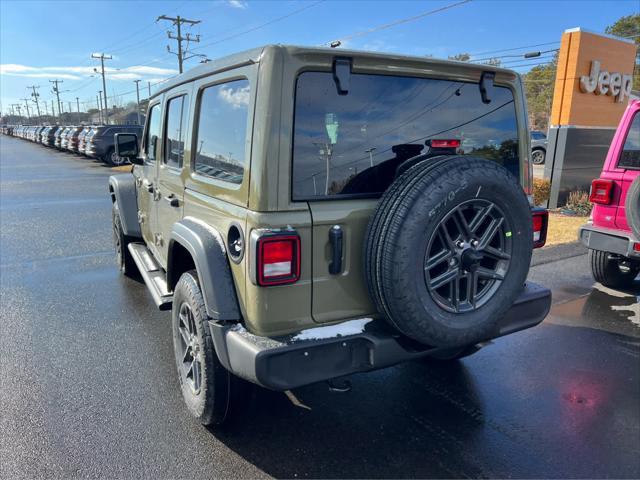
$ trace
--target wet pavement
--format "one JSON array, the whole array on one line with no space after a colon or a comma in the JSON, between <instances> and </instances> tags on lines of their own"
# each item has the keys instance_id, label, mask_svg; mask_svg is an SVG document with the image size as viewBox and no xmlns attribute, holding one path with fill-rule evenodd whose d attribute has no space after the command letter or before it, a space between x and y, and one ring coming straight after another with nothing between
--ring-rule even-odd
<instances>
[{"instance_id":1,"label":"wet pavement","mask_svg":"<svg viewBox=\"0 0 640 480\"><path fill-rule=\"evenodd\" d=\"M454 364L411 362L377 372L353 376L350 393L332 393L323 383L295 390L296 406L287 395L250 387L239 405L239 417L224 429L208 430L193 422L183 406L175 375L168 313L157 311L143 284L119 276L113 263L110 207L106 181L111 170L92 160L58 152L14 138L0 138L0 478L33 477L302 477L640 477L640 333L639 280L634 291L615 292L593 284L584 253L534 266L529 277L553 287L556 303L542 326L497 340L475 355Z\"/></svg>"}]
</instances>

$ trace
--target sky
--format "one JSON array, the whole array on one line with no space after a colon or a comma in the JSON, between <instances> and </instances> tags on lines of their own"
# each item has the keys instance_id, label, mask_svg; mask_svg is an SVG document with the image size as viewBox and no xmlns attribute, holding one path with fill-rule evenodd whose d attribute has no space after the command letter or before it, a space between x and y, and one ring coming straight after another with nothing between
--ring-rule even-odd
<instances>
[{"instance_id":1,"label":"sky","mask_svg":"<svg viewBox=\"0 0 640 480\"><path fill-rule=\"evenodd\" d=\"M102 89L102 79L93 69L101 66L90 54L103 52L114 58L105 61L107 88L110 105L136 101L135 80L140 78L141 98L147 98L149 82L152 86L177 73L177 57L167 51L167 45L176 51L176 42L167 38L167 30L175 30L169 21L155 21L160 14L202 21L194 26L183 25L183 34L200 35L200 42L191 44L192 53L204 55L211 59L265 44L274 43L319 46L341 39L343 47L442 58L464 52L471 53L476 60L496 56L507 66L523 73L536 64L549 61L554 52L543 53L540 58L524 61L517 56L530 51L546 51L558 48L561 35L565 29L578 27L600 33L620 17L640 12L640 0L578 1L437 0L429 1L251 0L183 1L34 1L0 0L0 110L5 113L14 102L24 104L30 93L29 86L39 85L40 102L46 101L50 110L53 97L49 80L60 79L61 98L67 110L70 101L75 112L77 96L81 110L95 108L97 91ZM185 62L185 70L198 65L199 56Z\"/></svg>"}]
</instances>

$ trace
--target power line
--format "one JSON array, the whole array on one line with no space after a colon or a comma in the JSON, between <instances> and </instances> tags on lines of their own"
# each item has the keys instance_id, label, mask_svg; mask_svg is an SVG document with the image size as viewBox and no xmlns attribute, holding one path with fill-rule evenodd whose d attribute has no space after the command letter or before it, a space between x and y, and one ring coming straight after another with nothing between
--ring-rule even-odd
<instances>
[{"instance_id":1,"label":"power line","mask_svg":"<svg viewBox=\"0 0 640 480\"><path fill-rule=\"evenodd\" d=\"M552 55L550 56L542 56L534 58L523 59L506 61L501 63L500 66L505 65L518 64L516 63L529 62L543 60L547 63L549 63L553 61L555 57L556 56Z\"/></svg>"},{"instance_id":2,"label":"power line","mask_svg":"<svg viewBox=\"0 0 640 480\"><path fill-rule=\"evenodd\" d=\"M522 67L533 66L544 65L551 64L554 62L552 61L546 61L544 62L540 62L530 63L519 65L513 65L509 67L509 68L513 69Z\"/></svg>"},{"instance_id":3,"label":"power line","mask_svg":"<svg viewBox=\"0 0 640 480\"><path fill-rule=\"evenodd\" d=\"M309 9L318 5L327 0L319 0L312 4L303 7L281 16L268 21L264 23L240 32L202 45L198 47L193 49L193 51L200 50L204 48L219 44L224 42L238 37L255 31L277 22L285 19Z\"/></svg>"},{"instance_id":4,"label":"power line","mask_svg":"<svg viewBox=\"0 0 640 480\"><path fill-rule=\"evenodd\" d=\"M397 26L398 25L410 22L459 6L469 3L473 0L464 0L448 5L413 16L401 19L364 30L332 41L323 45L338 45L343 42L346 41L382 30Z\"/></svg>"},{"instance_id":5,"label":"power line","mask_svg":"<svg viewBox=\"0 0 640 480\"><path fill-rule=\"evenodd\" d=\"M471 63L497 59L506 58L522 58L524 54L512 54L508 55L505 55L489 57L477 59L470 60ZM560 51L557 47L556 49L544 50L546 51L530 52L536 54L535 57L547 53Z\"/></svg>"},{"instance_id":6,"label":"power line","mask_svg":"<svg viewBox=\"0 0 640 480\"><path fill-rule=\"evenodd\" d=\"M532 45L530 45L505 49L475 53L469 54L472 57L481 55L485 55L504 52L520 50L528 48L532 48L560 43L560 41L553 41L555 42L550 42Z\"/></svg>"}]
</instances>

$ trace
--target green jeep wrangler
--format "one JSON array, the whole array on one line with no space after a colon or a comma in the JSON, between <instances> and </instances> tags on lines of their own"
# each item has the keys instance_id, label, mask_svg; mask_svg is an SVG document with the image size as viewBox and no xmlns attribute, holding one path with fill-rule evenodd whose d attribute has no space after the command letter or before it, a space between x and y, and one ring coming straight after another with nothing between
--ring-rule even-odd
<instances>
[{"instance_id":1,"label":"green jeep wrangler","mask_svg":"<svg viewBox=\"0 0 640 480\"><path fill-rule=\"evenodd\" d=\"M333 49L267 46L206 63L168 82L150 99L144 135L116 134L117 154L134 164L132 172L109 177L117 262L124 275L140 274L159 309L172 309L174 353L183 395L191 412L204 424L219 424L227 417L234 388L244 380L280 391L424 357L449 360L471 354L488 340L540 324L550 308L550 290L526 281L533 247L544 245L548 212L531 207L531 169L527 114L520 77L515 72L486 65Z\"/></svg>"}]
</instances>

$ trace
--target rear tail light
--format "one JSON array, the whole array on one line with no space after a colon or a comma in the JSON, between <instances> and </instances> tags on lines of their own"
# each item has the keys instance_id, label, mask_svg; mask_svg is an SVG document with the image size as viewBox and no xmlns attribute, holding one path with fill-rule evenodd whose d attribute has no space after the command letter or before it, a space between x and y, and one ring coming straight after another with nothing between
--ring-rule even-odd
<instances>
[{"instance_id":1,"label":"rear tail light","mask_svg":"<svg viewBox=\"0 0 640 480\"><path fill-rule=\"evenodd\" d=\"M536 208L532 210L533 234L533 248L540 248L544 246L546 242L547 233L548 225L548 210L541 208Z\"/></svg>"},{"instance_id":2,"label":"rear tail light","mask_svg":"<svg viewBox=\"0 0 640 480\"><path fill-rule=\"evenodd\" d=\"M633 246L633 250L636 252L640 252L640 242L635 242Z\"/></svg>"},{"instance_id":3,"label":"rear tail light","mask_svg":"<svg viewBox=\"0 0 640 480\"><path fill-rule=\"evenodd\" d=\"M433 148L458 148L461 143L459 139L433 139L429 141L429 146Z\"/></svg>"},{"instance_id":4,"label":"rear tail light","mask_svg":"<svg viewBox=\"0 0 640 480\"><path fill-rule=\"evenodd\" d=\"M613 181L604 179L594 179L592 182L590 194L589 198L590 202L598 204L608 205L611 201L611 195L613 187Z\"/></svg>"},{"instance_id":5,"label":"rear tail light","mask_svg":"<svg viewBox=\"0 0 640 480\"><path fill-rule=\"evenodd\" d=\"M257 265L256 278L258 285L265 286L290 284L299 280L300 276L300 237L296 234L270 234L259 237L256 246Z\"/></svg>"}]
</instances>

